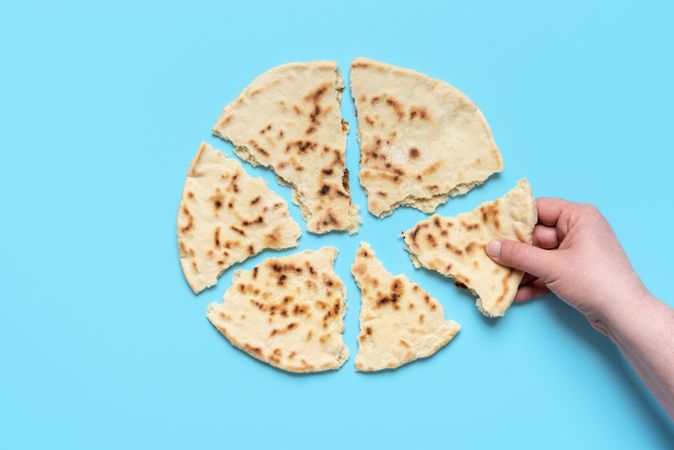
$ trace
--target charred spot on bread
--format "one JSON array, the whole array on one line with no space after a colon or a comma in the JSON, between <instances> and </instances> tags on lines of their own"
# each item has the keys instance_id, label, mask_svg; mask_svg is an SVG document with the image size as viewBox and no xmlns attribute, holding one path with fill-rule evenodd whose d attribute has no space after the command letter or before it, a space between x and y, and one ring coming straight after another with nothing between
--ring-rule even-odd
<instances>
[{"instance_id":1,"label":"charred spot on bread","mask_svg":"<svg viewBox=\"0 0 674 450\"><path fill-rule=\"evenodd\" d=\"M471 254L476 247L480 244L476 243L478 242L472 241L465 245L464 251L468 254Z\"/></svg>"},{"instance_id":2,"label":"charred spot on bread","mask_svg":"<svg viewBox=\"0 0 674 450\"><path fill-rule=\"evenodd\" d=\"M451 252L459 256L463 255L463 250L459 248L448 242L445 243L445 248Z\"/></svg>"},{"instance_id":3,"label":"charred spot on bread","mask_svg":"<svg viewBox=\"0 0 674 450\"><path fill-rule=\"evenodd\" d=\"M240 235L242 236L246 236L246 233L241 229L232 225L231 224L230 229L234 231Z\"/></svg>"},{"instance_id":4,"label":"charred spot on bread","mask_svg":"<svg viewBox=\"0 0 674 450\"><path fill-rule=\"evenodd\" d=\"M399 121L400 120L404 117L404 111L402 105L398 100L393 97L389 95L387 95L385 99L386 104L393 109Z\"/></svg>"},{"instance_id":5,"label":"charred spot on bread","mask_svg":"<svg viewBox=\"0 0 674 450\"><path fill-rule=\"evenodd\" d=\"M410 121L415 120L413 119L418 119L423 121L428 120L428 113L425 107L412 107L410 108L409 117Z\"/></svg>"},{"instance_id":6,"label":"charred spot on bread","mask_svg":"<svg viewBox=\"0 0 674 450\"><path fill-rule=\"evenodd\" d=\"M191 229L193 227L194 223L194 219L188 208L184 205L182 209L183 214L187 217L187 224L186 224L180 228L181 233L185 233Z\"/></svg>"},{"instance_id":7,"label":"charred spot on bread","mask_svg":"<svg viewBox=\"0 0 674 450\"><path fill-rule=\"evenodd\" d=\"M508 272L505 274L501 281L501 285L502 289L501 292L497 298L496 301L497 304L503 301L509 290L509 286L508 282L510 278L514 273L514 269L510 268L509 268Z\"/></svg>"},{"instance_id":8,"label":"charred spot on bread","mask_svg":"<svg viewBox=\"0 0 674 450\"><path fill-rule=\"evenodd\" d=\"M418 233L420 229L420 227L416 225L412 232L411 237L413 242L416 242L416 238Z\"/></svg>"},{"instance_id":9,"label":"charred spot on bread","mask_svg":"<svg viewBox=\"0 0 674 450\"><path fill-rule=\"evenodd\" d=\"M344 189L347 193L350 192L349 181L349 172L348 168L345 168L343 172L342 179L342 185Z\"/></svg>"},{"instance_id":10,"label":"charred spot on bread","mask_svg":"<svg viewBox=\"0 0 674 450\"><path fill-rule=\"evenodd\" d=\"M317 147L317 143L311 141L303 140L296 140L298 141L289 142L286 146L286 153L287 153L294 149L300 154L308 153L306 152L310 151L314 151Z\"/></svg>"},{"instance_id":11,"label":"charred spot on bread","mask_svg":"<svg viewBox=\"0 0 674 450\"><path fill-rule=\"evenodd\" d=\"M460 223L464 229L465 228L468 231L474 231L479 229L480 228L480 224L478 223L468 223L462 220Z\"/></svg>"},{"instance_id":12,"label":"charred spot on bread","mask_svg":"<svg viewBox=\"0 0 674 450\"><path fill-rule=\"evenodd\" d=\"M321 98L327 91L331 86L331 85L326 83L321 85L316 89L315 90L304 97L304 100L310 102L315 102L313 103L319 102Z\"/></svg>"},{"instance_id":13,"label":"charred spot on bread","mask_svg":"<svg viewBox=\"0 0 674 450\"><path fill-rule=\"evenodd\" d=\"M319 104L315 104L313 109L311 113L310 114L310 121L313 123L318 123L318 118L321 114L321 108Z\"/></svg>"},{"instance_id":14,"label":"charred spot on bread","mask_svg":"<svg viewBox=\"0 0 674 450\"><path fill-rule=\"evenodd\" d=\"M244 344L243 346L244 350L261 358L263 357L263 353L261 348L256 346L253 346L249 344Z\"/></svg>"},{"instance_id":15,"label":"charred spot on bread","mask_svg":"<svg viewBox=\"0 0 674 450\"><path fill-rule=\"evenodd\" d=\"M339 223L338 222L335 216L330 212L329 211L325 217L325 218L322 222L322 223L324 226L331 225L336 225Z\"/></svg>"}]
</instances>

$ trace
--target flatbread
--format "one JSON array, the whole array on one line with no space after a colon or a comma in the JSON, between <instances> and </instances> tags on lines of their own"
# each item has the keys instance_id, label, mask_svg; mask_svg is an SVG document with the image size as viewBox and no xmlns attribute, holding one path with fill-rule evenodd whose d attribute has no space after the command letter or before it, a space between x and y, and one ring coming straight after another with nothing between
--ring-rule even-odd
<instances>
[{"instance_id":1,"label":"flatbread","mask_svg":"<svg viewBox=\"0 0 674 450\"><path fill-rule=\"evenodd\" d=\"M283 183L292 186L293 202L299 205L310 232L320 234L335 230L345 230L352 234L358 231L360 223L358 208L352 204L347 170L345 166L346 138L348 124L341 118L340 105L343 82L335 61L317 61L282 65L266 72L253 81L234 102L226 106L213 129L214 134L233 143L236 154L253 165L259 165L271 168Z\"/></svg>"},{"instance_id":2,"label":"flatbread","mask_svg":"<svg viewBox=\"0 0 674 450\"><path fill-rule=\"evenodd\" d=\"M343 341L342 335L344 328L343 318L346 309L344 284L332 269L338 250L333 247L324 247L317 251L308 250L285 257L268 259L250 271L239 271L234 274L233 284L225 294L223 304L212 303L208 306L207 315L209 321L234 345L254 357L286 371L297 372L314 372L340 368L348 357L348 350Z\"/></svg>"},{"instance_id":3,"label":"flatbread","mask_svg":"<svg viewBox=\"0 0 674 450\"><path fill-rule=\"evenodd\" d=\"M504 196L496 200L483 203L471 212L459 214L455 217L443 217L436 215L417 224L414 228L403 233L405 245L416 267L422 266L440 273L455 280L456 286L468 288L478 298L476 303L479 310L488 317L503 316L512 302L523 275L521 271L505 267L494 262L485 252L484 248L491 239L510 239L531 244L534 226L537 222L537 211L530 185L526 179L522 179Z\"/></svg>"},{"instance_id":4,"label":"flatbread","mask_svg":"<svg viewBox=\"0 0 674 450\"><path fill-rule=\"evenodd\" d=\"M355 365L358 371L375 371L395 368L417 359L430 356L450 341L460 331L460 325L453 321L445 321L442 307L439 302L404 275L394 276L388 272L376 256L370 245L362 242L352 266L352 272L357 283L361 290L361 299L359 347Z\"/></svg>"},{"instance_id":5,"label":"flatbread","mask_svg":"<svg viewBox=\"0 0 674 450\"><path fill-rule=\"evenodd\" d=\"M494 173L503 170L502 158L484 116L471 100L451 85L418 72L363 58L352 61L350 81L358 117L358 135L361 152L360 183L367 192L369 209L372 214L382 217L390 214L399 206L409 206L430 214L451 196L461 195L483 182Z\"/></svg>"},{"instance_id":6,"label":"flatbread","mask_svg":"<svg viewBox=\"0 0 674 450\"><path fill-rule=\"evenodd\" d=\"M269 189L262 179L250 177L236 160L229 158L203 141L188 171L179 208L177 228L180 260L184 275L189 285L196 294L216 283L218 277L229 267L267 249L283 249L297 246L301 231L297 223L290 217L287 202Z\"/></svg>"}]
</instances>

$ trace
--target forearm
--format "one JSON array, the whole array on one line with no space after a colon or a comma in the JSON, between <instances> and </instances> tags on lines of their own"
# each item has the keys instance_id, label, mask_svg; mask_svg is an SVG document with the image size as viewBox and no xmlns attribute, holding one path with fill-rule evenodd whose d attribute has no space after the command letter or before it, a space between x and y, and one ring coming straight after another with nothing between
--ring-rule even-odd
<instances>
[{"instance_id":1,"label":"forearm","mask_svg":"<svg viewBox=\"0 0 674 450\"><path fill-rule=\"evenodd\" d=\"M625 302L625 307L608 313L606 319L608 336L618 347L648 386L674 421L674 309L649 294L645 293Z\"/></svg>"}]
</instances>

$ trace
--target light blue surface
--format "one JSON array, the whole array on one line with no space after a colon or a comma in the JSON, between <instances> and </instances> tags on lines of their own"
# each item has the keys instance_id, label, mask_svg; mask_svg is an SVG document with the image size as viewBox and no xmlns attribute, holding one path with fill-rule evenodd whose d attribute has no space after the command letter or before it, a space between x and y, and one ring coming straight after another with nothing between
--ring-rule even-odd
<instances>
[{"instance_id":1,"label":"light blue surface","mask_svg":"<svg viewBox=\"0 0 674 450\"><path fill-rule=\"evenodd\" d=\"M407 208L380 222L364 211L362 231L355 237L302 235L301 250L331 244L342 249L336 267L349 289L345 339L354 356L357 349L359 294L348 270L359 240L370 241L390 271L410 275L442 302L447 316L464 325L458 338L431 358L388 373L365 375L353 371L353 358L338 372L309 376L288 375L256 361L230 346L205 320L205 305L221 298L233 274L227 271L216 287L195 297L182 279L176 251L175 216L186 170L202 138L231 155L231 146L209 135L220 110L255 76L276 65L294 60L336 59L347 76L350 59L361 55L416 69L446 80L468 94L487 116L507 165L505 172L478 189L441 207L439 213L450 216L505 193L521 176L528 176L537 194L595 202L610 219L642 277L655 294L672 303L672 200L674 72L674 10L672 3L576 2L459 2L443 5L416 1L377 7L356 2L283 2L263 7L252 2L120 3L104 5L91 2L10 2L0 7L0 237L0 449L99 449L295 447L300 448L567 448L652 449L673 448L674 427L610 342L589 328L582 317L553 297L513 308L503 321L487 321L477 312L472 299L441 278L414 269L397 236L425 215ZM342 108L352 127L347 148L355 201L364 207L366 197L357 182L358 152L353 104L347 91ZM276 184L271 173L246 167L250 173L263 176L274 190L289 200L289 190ZM240 265L248 269L274 253L267 252Z\"/></svg>"}]
</instances>

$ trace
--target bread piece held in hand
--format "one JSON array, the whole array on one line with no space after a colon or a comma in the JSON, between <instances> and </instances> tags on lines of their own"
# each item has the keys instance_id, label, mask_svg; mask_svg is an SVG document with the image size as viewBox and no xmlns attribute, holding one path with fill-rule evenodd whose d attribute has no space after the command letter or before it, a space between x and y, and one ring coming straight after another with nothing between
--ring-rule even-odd
<instances>
[{"instance_id":1,"label":"bread piece held in hand","mask_svg":"<svg viewBox=\"0 0 674 450\"><path fill-rule=\"evenodd\" d=\"M344 285L332 268L337 254L337 248L325 247L317 251L308 250L285 257L268 259L250 271L239 271L235 273L232 285L225 294L223 304L213 303L208 306L207 315L209 321L234 345L254 357L286 371L297 372L315 372L339 368L348 359L348 350L343 341L342 335L344 328L343 318L346 309Z\"/></svg>"},{"instance_id":2,"label":"bread piece held in hand","mask_svg":"<svg viewBox=\"0 0 674 450\"><path fill-rule=\"evenodd\" d=\"M189 285L196 294L216 283L218 277L229 267L267 249L283 249L297 246L301 232L297 223L290 217L287 204L282 198L269 189L263 180L250 177L237 161L214 149L206 143L202 143L188 171L179 208L177 228L180 260L184 275Z\"/></svg>"},{"instance_id":3,"label":"bread piece held in hand","mask_svg":"<svg viewBox=\"0 0 674 450\"><path fill-rule=\"evenodd\" d=\"M380 217L388 215L400 206L409 206L430 214L451 196L464 194L477 185L481 184L492 174L503 170L502 159L486 120L478 108L466 95L447 83L418 72L363 58L358 58L352 62L350 80L352 93L358 115L358 132L361 156L360 182L368 194L368 207L371 213Z\"/></svg>"},{"instance_id":4,"label":"bread piece held in hand","mask_svg":"<svg viewBox=\"0 0 674 450\"><path fill-rule=\"evenodd\" d=\"M234 102L226 106L213 129L214 134L233 143L235 153L252 164L271 168L283 183L292 186L293 201L299 205L310 232L320 234L336 230L344 230L354 234L360 226L358 207L352 204L345 158L348 124L341 119L340 104L343 82L335 61L315 61L282 65L266 72L253 81Z\"/></svg>"},{"instance_id":5,"label":"bread piece held in hand","mask_svg":"<svg viewBox=\"0 0 674 450\"><path fill-rule=\"evenodd\" d=\"M361 290L361 299L359 348L355 363L357 371L375 371L395 368L417 359L430 356L450 341L460 331L460 325L453 321L445 321L442 307L438 302L416 284L403 275L394 276L388 272L377 258L369 244L362 242L352 266L352 272L357 283Z\"/></svg>"},{"instance_id":6,"label":"bread piece held in hand","mask_svg":"<svg viewBox=\"0 0 674 450\"><path fill-rule=\"evenodd\" d=\"M488 317L503 316L511 304L523 275L521 271L502 266L493 261L485 252L485 246L491 239L510 239L531 244L534 226L537 222L537 211L530 185L526 179L521 179L516 186L504 196L496 200L483 203L471 212L459 214L455 217L443 217L436 215L417 224L414 228L403 233L405 245L415 265L436 271L455 280L455 284L468 289L478 297L476 304L479 310Z\"/></svg>"}]
</instances>

